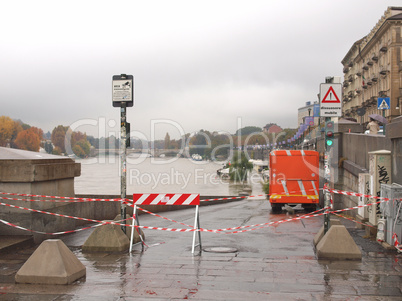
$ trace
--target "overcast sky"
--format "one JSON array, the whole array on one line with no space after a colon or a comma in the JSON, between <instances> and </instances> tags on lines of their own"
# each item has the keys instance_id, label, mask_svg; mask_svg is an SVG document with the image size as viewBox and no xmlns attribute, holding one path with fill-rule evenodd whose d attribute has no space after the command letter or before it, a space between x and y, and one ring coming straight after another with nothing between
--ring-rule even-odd
<instances>
[{"instance_id":1,"label":"overcast sky","mask_svg":"<svg viewBox=\"0 0 402 301\"><path fill-rule=\"evenodd\" d=\"M30 0L26 1L2 1L0 13L0 95L1 107L0 114L40 127L46 132L60 124L68 125L97 137L119 131L120 110L112 106L112 76L123 73L134 75L135 105L127 110L131 129L150 139L152 121L155 126L155 138L163 138L167 130L174 139L183 131L187 133L201 130L235 132L239 126L263 126L268 123L276 123L282 127L297 127L297 109L309 101L316 101L320 83L328 76L343 76L341 61L355 41L368 34L389 6L402 6L401 1L358 0L327 0L203 1L185 0L143 1L53 1Z\"/></svg>"}]
</instances>

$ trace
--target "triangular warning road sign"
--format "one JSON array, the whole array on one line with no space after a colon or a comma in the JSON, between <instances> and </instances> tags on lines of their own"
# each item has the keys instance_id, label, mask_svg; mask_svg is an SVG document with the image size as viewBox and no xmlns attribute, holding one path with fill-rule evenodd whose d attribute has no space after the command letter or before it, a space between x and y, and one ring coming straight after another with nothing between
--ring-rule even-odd
<instances>
[{"instance_id":1,"label":"triangular warning road sign","mask_svg":"<svg viewBox=\"0 0 402 301\"><path fill-rule=\"evenodd\" d=\"M340 101L332 86L331 85L327 92L323 99L322 98L322 103L340 103Z\"/></svg>"},{"instance_id":2,"label":"triangular warning road sign","mask_svg":"<svg viewBox=\"0 0 402 301\"><path fill-rule=\"evenodd\" d=\"M379 107L377 108L380 109L389 109L388 103L387 103L385 99L383 99Z\"/></svg>"}]
</instances>

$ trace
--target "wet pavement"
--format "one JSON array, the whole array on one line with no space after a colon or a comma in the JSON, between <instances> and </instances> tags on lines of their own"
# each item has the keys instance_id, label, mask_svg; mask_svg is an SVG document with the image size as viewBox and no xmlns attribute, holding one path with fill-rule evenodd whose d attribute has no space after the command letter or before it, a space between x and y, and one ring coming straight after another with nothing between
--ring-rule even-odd
<instances>
[{"instance_id":1,"label":"wet pavement","mask_svg":"<svg viewBox=\"0 0 402 301\"><path fill-rule=\"evenodd\" d=\"M361 249L363 256L362 261L344 261L316 260L312 239L324 222L321 216L298 221L294 221L237 234L202 233L203 248L218 251L233 248L230 253L206 252L191 254L192 233L145 230L147 248L142 253L139 245L134 246L132 254L81 253L81 247L92 230L81 232L61 237L87 269L86 277L70 285L34 285L13 283L15 274L35 248L20 249L0 256L0 300L179 300L183 299L206 300L402 300L402 255L392 250L386 250L379 244L363 237L365 231L356 229L351 221L342 220ZM268 200L251 199L219 205L200 207L200 222L202 228L215 229L258 224L281 220L304 214L303 210L292 215L285 213L272 215ZM164 216L190 225L194 223L194 209L162 213ZM185 227L153 216L143 215L139 217L142 225L175 228Z\"/></svg>"}]
</instances>

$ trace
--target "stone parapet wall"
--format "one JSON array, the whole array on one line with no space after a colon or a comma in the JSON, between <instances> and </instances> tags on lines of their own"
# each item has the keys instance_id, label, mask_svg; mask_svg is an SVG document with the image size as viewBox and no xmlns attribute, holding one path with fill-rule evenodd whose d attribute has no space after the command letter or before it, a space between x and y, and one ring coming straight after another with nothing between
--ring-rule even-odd
<instances>
[{"instance_id":1,"label":"stone parapet wall","mask_svg":"<svg viewBox=\"0 0 402 301\"><path fill-rule=\"evenodd\" d=\"M74 178L80 175L81 168L80 164L67 157L57 156L46 154L15 149L0 147L0 191L4 192L37 195L60 196L74 197ZM4 205L0 207L0 218L6 221L25 228L43 232L50 233L75 229L76 225L76 220L72 219L62 218L21 209L11 208ZM61 213L76 216L79 211L79 203L74 204L70 203L14 200L2 200L2 202L30 209ZM14 228L0 223L0 231L1 235L32 235L32 233ZM33 234L35 242L40 242L44 236L39 234ZM34 199L36 198L8 196L12 198L25 199Z\"/></svg>"}]
</instances>

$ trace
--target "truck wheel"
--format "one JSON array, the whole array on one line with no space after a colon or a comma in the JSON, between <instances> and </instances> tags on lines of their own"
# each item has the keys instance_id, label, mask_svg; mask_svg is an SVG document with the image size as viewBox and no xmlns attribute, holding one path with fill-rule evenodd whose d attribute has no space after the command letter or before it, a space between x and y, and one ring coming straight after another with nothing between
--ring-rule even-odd
<instances>
[{"instance_id":1,"label":"truck wheel","mask_svg":"<svg viewBox=\"0 0 402 301\"><path fill-rule=\"evenodd\" d=\"M282 204L271 204L273 214L274 213L276 213L281 212L282 208Z\"/></svg>"}]
</instances>

